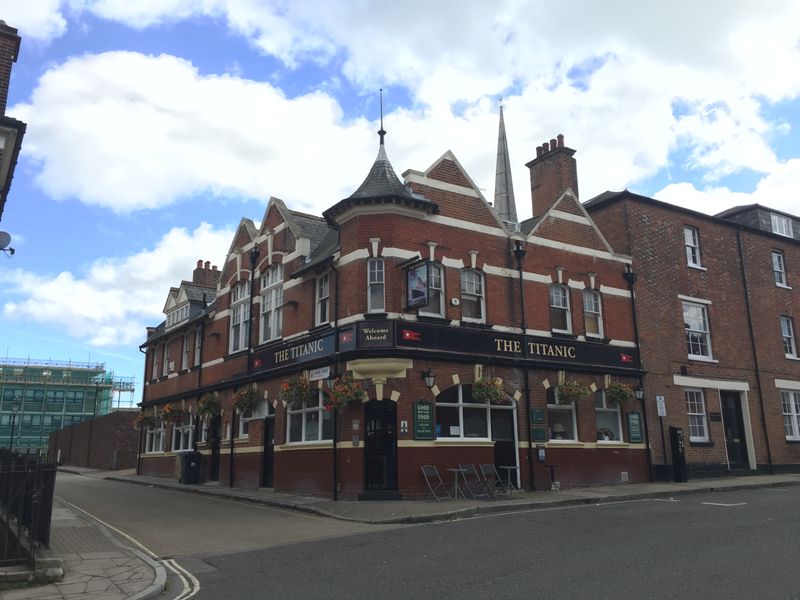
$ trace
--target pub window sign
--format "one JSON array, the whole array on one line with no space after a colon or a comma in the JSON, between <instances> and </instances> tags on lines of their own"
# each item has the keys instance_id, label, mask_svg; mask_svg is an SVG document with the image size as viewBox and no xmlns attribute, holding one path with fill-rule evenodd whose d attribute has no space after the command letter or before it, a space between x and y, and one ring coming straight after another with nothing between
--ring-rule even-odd
<instances>
[{"instance_id":1,"label":"pub window sign","mask_svg":"<svg viewBox=\"0 0 800 600\"><path fill-rule=\"evenodd\" d=\"M407 308L414 308L428 305L430 281L430 270L428 262L421 262L409 267L407 271Z\"/></svg>"}]
</instances>

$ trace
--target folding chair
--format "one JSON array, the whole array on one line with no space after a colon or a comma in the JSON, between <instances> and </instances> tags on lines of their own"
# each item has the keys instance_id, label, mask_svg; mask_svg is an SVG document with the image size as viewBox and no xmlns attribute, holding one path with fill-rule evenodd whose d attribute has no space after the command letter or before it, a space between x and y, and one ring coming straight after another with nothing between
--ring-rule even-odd
<instances>
[{"instance_id":1,"label":"folding chair","mask_svg":"<svg viewBox=\"0 0 800 600\"><path fill-rule=\"evenodd\" d=\"M494 464L480 464L480 470L487 485L495 492L501 490L507 494L511 494L513 489L512 482L504 480L500 477Z\"/></svg>"},{"instance_id":2,"label":"folding chair","mask_svg":"<svg viewBox=\"0 0 800 600\"><path fill-rule=\"evenodd\" d=\"M493 496L492 492L478 473L474 464L469 463L467 464L460 464L458 468L463 469L463 473L466 489L474 498Z\"/></svg>"},{"instance_id":3,"label":"folding chair","mask_svg":"<svg viewBox=\"0 0 800 600\"><path fill-rule=\"evenodd\" d=\"M436 466L432 465L423 465L421 469L430 493L428 497L429 499L432 495L436 500L437 502L442 500L441 495L448 499L452 498L448 489L444 482L442 480Z\"/></svg>"}]
</instances>

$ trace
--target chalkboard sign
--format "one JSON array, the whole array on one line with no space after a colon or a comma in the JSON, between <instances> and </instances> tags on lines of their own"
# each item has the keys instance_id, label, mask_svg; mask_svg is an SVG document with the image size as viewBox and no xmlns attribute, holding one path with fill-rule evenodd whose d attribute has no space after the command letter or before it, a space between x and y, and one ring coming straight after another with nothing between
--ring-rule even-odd
<instances>
[{"instance_id":1,"label":"chalkboard sign","mask_svg":"<svg viewBox=\"0 0 800 600\"><path fill-rule=\"evenodd\" d=\"M542 409L531 409L531 423L539 424L543 424L545 421L545 411Z\"/></svg>"},{"instance_id":2,"label":"chalkboard sign","mask_svg":"<svg viewBox=\"0 0 800 600\"><path fill-rule=\"evenodd\" d=\"M532 442L546 442L546 432L544 428L538 427L534 427L532 430Z\"/></svg>"},{"instance_id":3,"label":"chalkboard sign","mask_svg":"<svg viewBox=\"0 0 800 600\"><path fill-rule=\"evenodd\" d=\"M414 439L419 440L431 440L435 439L434 430L434 403L422 400L415 402L413 406L414 428Z\"/></svg>"},{"instance_id":4,"label":"chalkboard sign","mask_svg":"<svg viewBox=\"0 0 800 600\"><path fill-rule=\"evenodd\" d=\"M629 438L629 442L634 443L643 443L643 435L641 414L637 412L632 412L627 414Z\"/></svg>"}]
</instances>

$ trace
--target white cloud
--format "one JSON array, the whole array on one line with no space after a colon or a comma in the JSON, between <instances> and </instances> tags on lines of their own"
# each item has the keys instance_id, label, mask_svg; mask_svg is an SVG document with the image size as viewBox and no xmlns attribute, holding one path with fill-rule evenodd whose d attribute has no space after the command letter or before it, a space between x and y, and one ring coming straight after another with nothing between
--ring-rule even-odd
<instances>
[{"instance_id":1,"label":"white cloud","mask_svg":"<svg viewBox=\"0 0 800 600\"><path fill-rule=\"evenodd\" d=\"M28 40L33 40L39 42L47 42L64 34L67 28L66 20L59 10L59 0L39 0L32 2L17 0L0 0L0 17L10 26L18 29L21 36Z\"/></svg>"},{"instance_id":2,"label":"white cloud","mask_svg":"<svg viewBox=\"0 0 800 600\"><path fill-rule=\"evenodd\" d=\"M141 343L145 336L145 327L155 325L164 317L161 313L169 288L176 285L183 279L191 280L191 272L198 259L206 259L221 266L233 234L232 230L216 229L204 222L193 231L180 228L171 229L153 248L128 257L97 259L85 273L62 272L52 276L37 274L18 269L0 273L6 296L14 299L5 302L2 313L4 319L24 322L29 320L48 325L73 337L85 340L93 346L122 346Z\"/></svg>"}]
</instances>

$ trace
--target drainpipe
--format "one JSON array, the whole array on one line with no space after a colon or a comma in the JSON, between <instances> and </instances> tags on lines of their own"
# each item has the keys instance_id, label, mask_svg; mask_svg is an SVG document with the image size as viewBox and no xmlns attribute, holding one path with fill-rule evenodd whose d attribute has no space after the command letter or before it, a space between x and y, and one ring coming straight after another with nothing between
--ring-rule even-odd
<instances>
[{"instance_id":1,"label":"drainpipe","mask_svg":"<svg viewBox=\"0 0 800 600\"><path fill-rule=\"evenodd\" d=\"M637 275L632 270L630 264L626 264L626 269L622 276L627 282L631 300L631 305L635 340L637 351L638 368L640 373L638 378L639 382L639 386L643 391L644 387L643 364L635 300L634 287L633 287L637 280ZM646 448L646 457L649 480L652 484L654 480L652 466L652 459L649 438L649 424L647 416L647 409L644 395L641 400L642 413L642 417L644 421L644 432Z\"/></svg>"},{"instance_id":2,"label":"drainpipe","mask_svg":"<svg viewBox=\"0 0 800 600\"><path fill-rule=\"evenodd\" d=\"M334 358L332 366L334 373L338 375L338 357L339 347L338 324L339 300L339 276L333 260L331 260L330 267L334 274ZM333 466L333 500L338 501L338 463L337 440L338 435L337 428L337 410L334 405L332 408Z\"/></svg>"},{"instance_id":3,"label":"drainpipe","mask_svg":"<svg viewBox=\"0 0 800 600\"><path fill-rule=\"evenodd\" d=\"M744 285L744 294L747 312L748 322L748 327L755 369L755 374L759 395L759 401L761 416L761 423L765 439L769 470L770 474L774 474L774 469L765 417L764 396L754 333L748 281L744 264L743 243L741 237L741 225L737 230L738 251L742 278Z\"/></svg>"},{"instance_id":4,"label":"drainpipe","mask_svg":"<svg viewBox=\"0 0 800 600\"><path fill-rule=\"evenodd\" d=\"M530 421L531 415L530 382L527 361L528 354L527 345L525 338L527 329L525 309L524 281L523 276L522 261L528 252L522 246L520 241L516 240L513 252L517 262L518 271L520 282L520 295L521 323L523 339L523 356L525 363L523 367L524 375L524 381L525 403L528 417L527 438L527 455L530 490L535 491L532 444L532 429Z\"/></svg>"},{"instance_id":5,"label":"drainpipe","mask_svg":"<svg viewBox=\"0 0 800 600\"><path fill-rule=\"evenodd\" d=\"M200 344L195 344L195 346L198 350L198 355L195 359L198 368L197 377L197 388L202 389L202 358L205 334L205 315L203 315L200 324L199 331L195 334L200 336ZM200 421L199 416L195 414L194 428L193 447L194 452L198 452L198 441L200 434ZM206 293L203 293L203 312L207 307L207 297Z\"/></svg>"}]
</instances>

